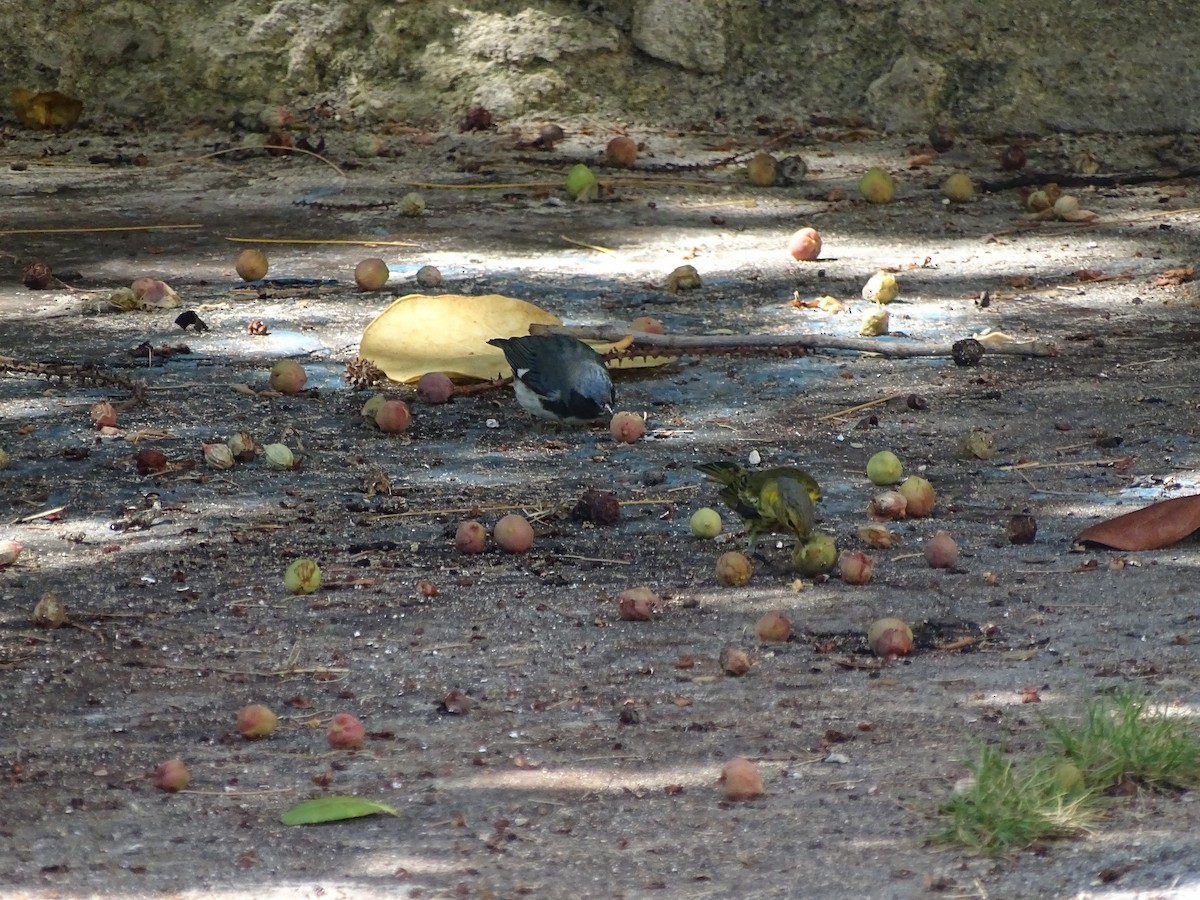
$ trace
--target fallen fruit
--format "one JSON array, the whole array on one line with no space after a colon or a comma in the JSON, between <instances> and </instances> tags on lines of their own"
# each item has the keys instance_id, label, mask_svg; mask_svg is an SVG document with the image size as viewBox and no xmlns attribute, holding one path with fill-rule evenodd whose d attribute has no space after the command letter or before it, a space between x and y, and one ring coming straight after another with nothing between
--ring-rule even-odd
<instances>
[{"instance_id":1,"label":"fallen fruit","mask_svg":"<svg viewBox=\"0 0 1200 900\"><path fill-rule=\"evenodd\" d=\"M903 620L896 618L882 618L872 623L868 629L867 638L868 645L877 656L884 657L905 656L911 651L913 637L911 629Z\"/></svg>"},{"instance_id":2,"label":"fallen fruit","mask_svg":"<svg viewBox=\"0 0 1200 900\"><path fill-rule=\"evenodd\" d=\"M374 425L376 415L379 409L387 399L386 395L377 393L371 396L363 405L360 411L360 415Z\"/></svg>"},{"instance_id":3,"label":"fallen fruit","mask_svg":"<svg viewBox=\"0 0 1200 900\"><path fill-rule=\"evenodd\" d=\"M899 286L894 274L881 270L871 276L861 290L861 295L866 301L882 304L889 304L899 296Z\"/></svg>"},{"instance_id":4,"label":"fallen fruit","mask_svg":"<svg viewBox=\"0 0 1200 900\"><path fill-rule=\"evenodd\" d=\"M149 448L137 453L134 458L135 467L139 475L149 475L163 472L169 464L166 455L160 450Z\"/></svg>"},{"instance_id":5,"label":"fallen fruit","mask_svg":"<svg viewBox=\"0 0 1200 900\"><path fill-rule=\"evenodd\" d=\"M786 642L792 634L792 627L789 619L781 611L769 611L761 616L757 621L755 627L756 638L764 642Z\"/></svg>"},{"instance_id":6,"label":"fallen fruit","mask_svg":"<svg viewBox=\"0 0 1200 900\"><path fill-rule=\"evenodd\" d=\"M755 765L749 760L743 757L735 757L724 765L719 780L723 787L726 799L734 801L748 800L760 796L764 791L763 782Z\"/></svg>"},{"instance_id":7,"label":"fallen fruit","mask_svg":"<svg viewBox=\"0 0 1200 900\"><path fill-rule=\"evenodd\" d=\"M668 277L668 289L674 292L698 289L702 286L702 281L695 267L691 265L683 265L674 269Z\"/></svg>"},{"instance_id":8,"label":"fallen fruit","mask_svg":"<svg viewBox=\"0 0 1200 900\"><path fill-rule=\"evenodd\" d=\"M23 545L8 539L0 540L0 568L6 567L14 563L20 555L23 549Z\"/></svg>"},{"instance_id":9,"label":"fallen fruit","mask_svg":"<svg viewBox=\"0 0 1200 900\"><path fill-rule=\"evenodd\" d=\"M965 173L959 172L951 175L943 182L942 189L943 195L953 203L966 203L973 197L975 190L974 181Z\"/></svg>"},{"instance_id":10,"label":"fallen fruit","mask_svg":"<svg viewBox=\"0 0 1200 900\"><path fill-rule=\"evenodd\" d=\"M931 483L922 477L913 475L907 478L897 489L900 494L904 496L907 502L907 515L914 518L924 518L932 515L936 500L936 492Z\"/></svg>"},{"instance_id":11,"label":"fallen fruit","mask_svg":"<svg viewBox=\"0 0 1200 900\"><path fill-rule=\"evenodd\" d=\"M872 549L888 549L898 540L895 534L884 525L868 525L857 528L857 536L866 546Z\"/></svg>"},{"instance_id":12,"label":"fallen fruit","mask_svg":"<svg viewBox=\"0 0 1200 900\"><path fill-rule=\"evenodd\" d=\"M861 551L845 551L840 552L838 559L839 578L846 584L861 585L869 583L873 575L874 561L872 557Z\"/></svg>"},{"instance_id":13,"label":"fallen fruit","mask_svg":"<svg viewBox=\"0 0 1200 900\"><path fill-rule=\"evenodd\" d=\"M939 530L926 543L924 549L924 556L930 568L953 568L957 561L958 555L958 547L950 534L943 530Z\"/></svg>"},{"instance_id":14,"label":"fallen fruit","mask_svg":"<svg viewBox=\"0 0 1200 900\"><path fill-rule=\"evenodd\" d=\"M577 520L591 522L596 525L607 526L616 524L621 519L621 504L614 493L587 488L584 492L571 511L571 518Z\"/></svg>"},{"instance_id":15,"label":"fallen fruit","mask_svg":"<svg viewBox=\"0 0 1200 900\"><path fill-rule=\"evenodd\" d=\"M469 554L475 554L482 553L486 547L487 535L485 527L479 521L469 520L460 523L456 529L455 538L455 547L460 553Z\"/></svg>"},{"instance_id":16,"label":"fallen fruit","mask_svg":"<svg viewBox=\"0 0 1200 900\"><path fill-rule=\"evenodd\" d=\"M1006 527L1006 534L1011 544L1026 544L1033 543L1036 537L1037 529L1036 519L1032 515L1024 514L1017 514L1010 517Z\"/></svg>"},{"instance_id":17,"label":"fallen fruit","mask_svg":"<svg viewBox=\"0 0 1200 900\"><path fill-rule=\"evenodd\" d=\"M440 404L447 402L453 394L455 387L453 382L444 372L427 372L418 381L416 387L418 397L427 403Z\"/></svg>"},{"instance_id":18,"label":"fallen fruit","mask_svg":"<svg viewBox=\"0 0 1200 900\"><path fill-rule=\"evenodd\" d=\"M180 758L173 758L159 764L155 769L152 776L152 780L155 787L165 792L177 792L186 788L190 782L190 773L185 763Z\"/></svg>"},{"instance_id":19,"label":"fallen fruit","mask_svg":"<svg viewBox=\"0 0 1200 900\"><path fill-rule=\"evenodd\" d=\"M665 329L663 323L659 320L653 317L647 316L640 316L633 319L630 325L631 330L639 332L654 334L665 334Z\"/></svg>"},{"instance_id":20,"label":"fallen fruit","mask_svg":"<svg viewBox=\"0 0 1200 900\"><path fill-rule=\"evenodd\" d=\"M172 308L179 305L178 295L167 283L161 280L148 277L141 277L134 280L130 287L136 300L142 302L138 304L143 308L150 306L156 306L164 308Z\"/></svg>"},{"instance_id":21,"label":"fallen fruit","mask_svg":"<svg viewBox=\"0 0 1200 900\"><path fill-rule=\"evenodd\" d=\"M419 217L426 211L426 202L422 194L418 192L408 192L400 198L399 209L402 215L406 217Z\"/></svg>"},{"instance_id":22,"label":"fallen fruit","mask_svg":"<svg viewBox=\"0 0 1200 900\"><path fill-rule=\"evenodd\" d=\"M4 449L0 448L0 470L6 469L9 465L11 460L10 454Z\"/></svg>"},{"instance_id":23,"label":"fallen fruit","mask_svg":"<svg viewBox=\"0 0 1200 900\"><path fill-rule=\"evenodd\" d=\"M937 153L942 153L952 148L955 140L955 133L953 129L945 124L933 126L928 135L928 139L931 146Z\"/></svg>"},{"instance_id":24,"label":"fallen fruit","mask_svg":"<svg viewBox=\"0 0 1200 900\"><path fill-rule=\"evenodd\" d=\"M628 621L647 621L651 619L660 602L661 598L657 594L647 587L634 587L621 592L618 596L618 615L621 620Z\"/></svg>"},{"instance_id":25,"label":"fallen fruit","mask_svg":"<svg viewBox=\"0 0 1200 900\"><path fill-rule=\"evenodd\" d=\"M871 500L870 513L876 518L896 520L905 518L907 514L908 501L906 497L897 490L888 490L877 495Z\"/></svg>"},{"instance_id":26,"label":"fallen fruit","mask_svg":"<svg viewBox=\"0 0 1200 900\"><path fill-rule=\"evenodd\" d=\"M235 270L240 278L246 281L256 281L265 277L269 268L268 259L262 251L255 249L245 249L239 253L235 260Z\"/></svg>"},{"instance_id":27,"label":"fallen fruit","mask_svg":"<svg viewBox=\"0 0 1200 900\"><path fill-rule=\"evenodd\" d=\"M719 665L726 674L737 678L743 675L752 667L752 659L744 649L737 647L726 647L721 650L719 657Z\"/></svg>"},{"instance_id":28,"label":"fallen fruit","mask_svg":"<svg viewBox=\"0 0 1200 900\"><path fill-rule=\"evenodd\" d=\"M282 359L274 363L270 371L269 382L272 389L284 394L294 394L303 389L307 379L306 371L300 363L293 359Z\"/></svg>"},{"instance_id":29,"label":"fallen fruit","mask_svg":"<svg viewBox=\"0 0 1200 900\"><path fill-rule=\"evenodd\" d=\"M34 625L41 628L54 629L62 625L66 617L64 604L52 593L46 592L41 595L33 610L31 618Z\"/></svg>"},{"instance_id":30,"label":"fallen fruit","mask_svg":"<svg viewBox=\"0 0 1200 900\"><path fill-rule=\"evenodd\" d=\"M638 148L636 142L626 136L617 136L610 140L606 147L606 158L609 164L613 166L628 168L635 164L638 156Z\"/></svg>"},{"instance_id":31,"label":"fallen fruit","mask_svg":"<svg viewBox=\"0 0 1200 900\"><path fill-rule=\"evenodd\" d=\"M312 593L320 587L321 581L321 571L317 562L310 558L299 558L290 563L285 571L284 578L284 585L286 590L295 595L302 595Z\"/></svg>"},{"instance_id":32,"label":"fallen fruit","mask_svg":"<svg viewBox=\"0 0 1200 900\"><path fill-rule=\"evenodd\" d=\"M871 311L866 314L858 331L859 336L874 337L882 336L889 334L890 320L890 315L886 309L879 308Z\"/></svg>"},{"instance_id":33,"label":"fallen fruit","mask_svg":"<svg viewBox=\"0 0 1200 900\"><path fill-rule=\"evenodd\" d=\"M752 567L749 558L744 554L738 551L727 551L718 558L716 565L716 576L719 583L729 587L736 587L744 585L750 580L752 573Z\"/></svg>"},{"instance_id":34,"label":"fallen fruit","mask_svg":"<svg viewBox=\"0 0 1200 900\"><path fill-rule=\"evenodd\" d=\"M584 202L594 199L598 193L598 187L595 175L586 165L580 163L572 167L568 172L565 183L565 190L570 198L579 202Z\"/></svg>"},{"instance_id":35,"label":"fallen fruit","mask_svg":"<svg viewBox=\"0 0 1200 900\"><path fill-rule=\"evenodd\" d=\"M248 704L239 711L237 718L237 731L244 738L248 740L254 740L270 736L275 731L278 720L278 716L267 706L260 704Z\"/></svg>"},{"instance_id":36,"label":"fallen fruit","mask_svg":"<svg viewBox=\"0 0 1200 900\"><path fill-rule=\"evenodd\" d=\"M900 480L903 473L903 466L896 454L890 451L884 450L873 454L867 462L866 471L867 476L872 483L878 486L883 486L893 484Z\"/></svg>"},{"instance_id":37,"label":"fallen fruit","mask_svg":"<svg viewBox=\"0 0 1200 900\"><path fill-rule=\"evenodd\" d=\"M1085 787L1085 778L1081 769L1075 764L1069 761L1062 761L1055 766L1052 772L1055 784L1061 793L1068 794L1082 791Z\"/></svg>"},{"instance_id":38,"label":"fallen fruit","mask_svg":"<svg viewBox=\"0 0 1200 900\"><path fill-rule=\"evenodd\" d=\"M894 179L890 174L880 167L872 167L863 174L858 183L859 192L869 203L880 204L889 203L894 197L896 188Z\"/></svg>"},{"instance_id":39,"label":"fallen fruit","mask_svg":"<svg viewBox=\"0 0 1200 900\"><path fill-rule=\"evenodd\" d=\"M107 401L102 401L92 405L89 411L90 418L96 428L115 427L117 423L117 414L115 409L111 403Z\"/></svg>"},{"instance_id":40,"label":"fallen fruit","mask_svg":"<svg viewBox=\"0 0 1200 900\"><path fill-rule=\"evenodd\" d=\"M792 258L798 261L814 261L819 258L822 247L822 239L820 234L815 228L805 227L794 232L788 239L787 248Z\"/></svg>"},{"instance_id":41,"label":"fallen fruit","mask_svg":"<svg viewBox=\"0 0 1200 900\"><path fill-rule=\"evenodd\" d=\"M524 517L516 513L511 513L502 517L493 528L493 538L496 544L507 553L520 554L525 553L531 548L534 538L533 528Z\"/></svg>"},{"instance_id":42,"label":"fallen fruit","mask_svg":"<svg viewBox=\"0 0 1200 900\"><path fill-rule=\"evenodd\" d=\"M202 443L202 454L207 465L215 469L224 470L232 468L235 462L234 455L230 447L224 443Z\"/></svg>"},{"instance_id":43,"label":"fallen fruit","mask_svg":"<svg viewBox=\"0 0 1200 900\"><path fill-rule=\"evenodd\" d=\"M229 448L236 460L242 462L252 461L257 455L257 446L252 436L247 432L241 431L231 436L227 442Z\"/></svg>"},{"instance_id":44,"label":"fallen fruit","mask_svg":"<svg viewBox=\"0 0 1200 900\"><path fill-rule=\"evenodd\" d=\"M750 159L747 165L747 178L753 185L761 187L770 187L775 185L777 177L778 167L777 159L769 153L760 153Z\"/></svg>"},{"instance_id":45,"label":"fallen fruit","mask_svg":"<svg viewBox=\"0 0 1200 900\"><path fill-rule=\"evenodd\" d=\"M960 443L960 456L967 459L974 458L985 461L991 458L995 452L995 439L993 435L983 430L973 430L965 435Z\"/></svg>"},{"instance_id":46,"label":"fallen fruit","mask_svg":"<svg viewBox=\"0 0 1200 900\"><path fill-rule=\"evenodd\" d=\"M837 563L838 553L835 538L824 532L814 532L804 544L797 545L793 552L792 560L794 568L801 574L811 578L831 572Z\"/></svg>"},{"instance_id":47,"label":"fallen fruit","mask_svg":"<svg viewBox=\"0 0 1200 900\"><path fill-rule=\"evenodd\" d=\"M435 288L440 286L443 281L443 276L439 269L432 265L424 265L416 271L415 278L417 284L424 288Z\"/></svg>"},{"instance_id":48,"label":"fallen fruit","mask_svg":"<svg viewBox=\"0 0 1200 900\"><path fill-rule=\"evenodd\" d=\"M1020 145L1012 144L1007 147L1000 155L1000 164L1002 169L1006 171L1014 171L1023 168L1026 163L1026 154L1024 150Z\"/></svg>"},{"instance_id":49,"label":"fallen fruit","mask_svg":"<svg viewBox=\"0 0 1200 900\"><path fill-rule=\"evenodd\" d=\"M357 264L354 271L354 277L356 285L360 291L376 291L381 289L388 281L390 274L387 264L384 260L377 258L367 258Z\"/></svg>"},{"instance_id":50,"label":"fallen fruit","mask_svg":"<svg viewBox=\"0 0 1200 900\"><path fill-rule=\"evenodd\" d=\"M697 538L708 539L715 537L721 532L722 522L719 513L713 509L706 506L695 511L690 518L689 525L691 533Z\"/></svg>"},{"instance_id":51,"label":"fallen fruit","mask_svg":"<svg viewBox=\"0 0 1200 900\"><path fill-rule=\"evenodd\" d=\"M386 400L378 409L375 416L375 421L380 430L386 433L402 433L408 430L411 423L411 415L407 404L400 400Z\"/></svg>"},{"instance_id":52,"label":"fallen fruit","mask_svg":"<svg viewBox=\"0 0 1200 900\"><path fill-rule=\"evenodd\" d=\"M631 444L637 442L645 433L645 419L636 413L628 411L615 413L610 421L610 432L614 440L620 443Z\"/></svg>"},{"instance_id":53,"label":"fallen fruit","mask_svg":"<svg viewBox=\"0 0 1200 900\"><path fill-rule=\"evenodd\" d=\"M281 443L270 443L263 448L263 454L269 466L274 469L285 470L293 469L295 462L294 455L288 446Z\"/></svg>"},{"instance_id":54,"label":"fallen fruit","mask_svg":"<svg viewBox=\"0 0 1200 900\"><path fill-rule=\"evenodd\" d=\"M333 718L326 732L327 742L331 748L339 750L356 750L362 747L366 736L365 726L359 718L349 713L338 713Z\"/></svg>"}]
</instances>

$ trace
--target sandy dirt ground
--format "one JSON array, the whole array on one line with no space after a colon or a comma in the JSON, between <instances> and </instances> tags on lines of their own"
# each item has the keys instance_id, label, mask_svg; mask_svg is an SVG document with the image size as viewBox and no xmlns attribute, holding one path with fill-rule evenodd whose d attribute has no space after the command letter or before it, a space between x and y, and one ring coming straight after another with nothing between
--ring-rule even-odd
<instances>
[{"instance_id":1,"label":"sandy dirt ground","mask_svg":"<svg viewBox=\"0 0 1200 900\"><path fill-rule=\"evenodd\" d=\"M568 127L568 140L540 156L508 133L380 135L369 158L349 151L360 136L330 133L324 155L208 154L236 142L232 135L86 134L11 137L4 146L0 373L0 535L25 549L0 575L0 892L9 897L773 897L1182 898L1200 891L1195 797L1143 795L1117 803L1094 835L995 858L925 841L979 741L1029 756L1044 748L1046 717L1076 719L1089 699L1130 687L1183 717L1200 703L1195 542L1137 554L1074 546L1073 536L1095 520L1196 489L1196 293L1187 276L1160 277L1195 263L1197 185L1172 179L1077 189L1093 223L1031 222L1012 186L948 205L938 187L957 168L987 182L1075 172L1081 143L1030 140L1022 173L998 172L995 146L962 142L941 156L844 128L813 128L776 148L806 158L810 174L794 187L752 188L737 167L677 169L752 148L766 137L650 132L636 170L597 169L604 189L597 203L569 203L559 185L572 160L593 160L609 134ZM603 425L565 430L532 422L506 388L430 406L399 385L386 392L412 402L412 430L386 436L359 417L365 397L343 379L364 327L395 298L415 291L420 266L439 267L443 292L518 296L579 325L618 325L651 314L673 334L858 335L867 277L890 266L902 286L882 346L950 342L990 329L1056 347L1053 357L987 353L977 366L824 349L808 355L684 355L667 367L615 375L619 408L647 415L647 437L621 446ZM802 465L822 483L819 524L852 550L874 493L863 466L885 448L938 489L934 517L891 524L898 537L865 587L788 572L789 546L763 542L745 587L721 587L713 573L718 554L744 547L739 524L693 466L707 460ZM516 508L535 520L531 552L458 554L453 531L474 512L487 525ZM369 796L400 813L316 827L284 827L278 816L296 801L328 793ZM259 459L223 471L204 465L201 445L241 432L290 446L302 465L278 472ZM92 404L130 399L121 382L48 378L26 363L77 366L146 385L109 434L92 426ZM107 297L139 275L166 279L180 295L182 309L112 313ZM918 645L909 658L879 664L862 643L866 624L888 614L916 625ZM753 801L727 802L716 780L724 762L741 754L759 765L766 792ZM586 489L610 491L623 503L618 523L601 527L570 516ZM306 365L308 392L264 397L269 365L286 355ZM361 716L369 736L359 752L329 750L324 728L338 711ZM268 251L271 282L247 288L232 272L240 237ZM248 743L234 729L239 707L267 703L282 717L272 738ZM888 167L900 184L892 204L862 203L855 181L870 164ZM664 598L651 622L620 621L615 596L643 584ZM306 597L284 591L283 568L302 555L321 562L324 586ZM1105 173L1145 169L1136 143L1088 144ZM952 533L962 553L955 569L929 569L920 549L938 528ZM393 273L383 292L356 292L350 273L364 256L383 256ZM176 795L156 791L147 774L173 756L190 765L191 786ZM793 263L784 242L802 224L820 229L825 247L817 263ZM795 627L788 643L760 644L753 623L766 610L783 610ZM708 504L722 510L726 534L712 542L690 536L689 515ZM66 604L64 627L35 629L29 614L46 591ZM974 428L995 436L994 457L962 459L959 441ZM717 660L727 646L744 647L755 663L744 677L726 677ZM21 270L42 259L62 278L39 292L22 286ZM1026 513L1039 525L1032 545L1008 543L1009 516ZM162 475L139 475L134 455L157 448L173 465ZM671 293L667 274L694 264L703 287ZM424 216L404 217L399 199L413 189L425 196ZM841 313L794 305L828 295L843 301ZM209 325L202 334L174 324L185 308Z\"/></svg>"}]
</instances>

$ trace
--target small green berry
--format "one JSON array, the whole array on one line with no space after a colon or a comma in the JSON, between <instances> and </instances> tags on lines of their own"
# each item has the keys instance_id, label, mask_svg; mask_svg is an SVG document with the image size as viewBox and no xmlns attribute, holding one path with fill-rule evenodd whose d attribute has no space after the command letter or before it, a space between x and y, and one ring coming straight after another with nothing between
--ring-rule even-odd
<instances>
[{"instance_id":1,"label":"small green berry","mask_svg":"<svg viewBox=\"0 0 1200 900\"><path fill-rule=\"evenodd\" d=\"M866 467L866 475L872 483L879 486L891 485L899 481L903 473L903 466L897 455L890 451L879 451L870 458Z\"/></svg>"},{"instance_id":2,"label":"small green berry","mask_svg":"<svg viewBox=\"0 0 1200 900\"><path fill-rule=\"evenodd\" d=\"M292 594L309 594L318 589L321 583L321 571L316 561L310 558L295 559L287 568L284 577L285 588Z\"/></svg>"},{"instance_id":3,"label":"small green berry","mask_svg":"<svg viewBox=\"0 0 1200 900\"><path fill-rule=\"evenodd\" d=\"M719 515L713 508L705 507L695 511L690 518L690 530L694 536L703 539L710 539L721 533L722 523Z\"/></svg>"}]
</instances>

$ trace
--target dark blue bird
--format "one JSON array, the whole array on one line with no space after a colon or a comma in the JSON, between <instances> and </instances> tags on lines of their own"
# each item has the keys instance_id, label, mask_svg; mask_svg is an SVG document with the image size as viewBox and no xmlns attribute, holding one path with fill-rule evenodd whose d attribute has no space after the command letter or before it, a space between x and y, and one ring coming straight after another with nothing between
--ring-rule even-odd
<instances>
[{"instance_id":1,"label":"dark blue bird","mask_svg":"<svg viewBox=\"0 0 1200 900\"><path fill-rule=\"evenodd\" d=\"M513 371L516 397L521 407L537 417L561 423L582 424L612 414L615 403L615 389L600 354L587 344L571 336L560 334L545 334L493 339L486 342L501 349Z\"/></svg>"}]
</instances>

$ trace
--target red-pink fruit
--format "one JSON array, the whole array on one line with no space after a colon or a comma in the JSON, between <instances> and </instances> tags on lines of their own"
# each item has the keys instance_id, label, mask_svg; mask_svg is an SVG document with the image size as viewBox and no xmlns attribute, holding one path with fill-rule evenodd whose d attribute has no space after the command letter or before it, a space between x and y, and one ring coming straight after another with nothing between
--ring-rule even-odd
<instances>
[{"instance_id":1,"label":"red-pink fruit","mask_svg":"<svg viewBox=\"0 0 1200 900\"><path fill-rule=\"evenodd\" d=\"M874 561L872 557L861 551L851 551L847 550L841 552L838 558L838 566L839 576L844 583L856 585L861 585L869 583L873 575Z\"/></svg>"},{"instance_id":2,"label":"red-pink fruit","mask_svg":"<svg viewBox=\"0 0 1200 900\"><path fill-rule=\"evenodd\" d=\"M131 282L131 289L136 297L150 304L160 304L165 299L175 294L174 290L164 281L147 277L140 277Z\"/></svg>"},{"instance_id":3,"label":"red-pink fruit","mask_svg":"<svg viewBox=\"0 0 1200 900\"><path fill-rule=\"evenodd\" d=\"M485 527L479 521L470 520L459 523L455 535L455 546L458 551L465 554L475 554L482 553L486 547L487 535Z\"/></svg>"},{"instance_id":4,"label":"red-pink fruit","mask_svg":"<svg viewBox=\"0 0 1200 900\"><path fill-rule=\"evenodd\" d=\"M411 423L411 415L407 404L400 400L389 400L381 404L375 415L375 421L380 430L386 433L401 433L406 431Z\"/></svg>"},{"instance_id":5,"label":"red-pink fruit","mask_svg":"<svg viewBox=\"0 0 1200 900\"><path fill-rule=\"evenodd\" d=\"M956 543L950 535L945 530L939 530L924 546L924 556L930 568L953 568L957 561L958 555L958 548Z\"/></svg>"},{"instance_id":6,"label":"red-pink fruit","mask_svg":"<svg viewBox=\"0 0 1200 900\"><path fill-rule=\"evenodd\" d=\"M913 475L907 478L897 489L907 500L907 515L914 518L924 518L932 515L936 500L936 492L931 483L922 477Z\"/></svg>"},{"instance_id":7,"label":"red-pink fruit","mask_svg":"<svg viewBox=\"0 0 1200 900\"><path fill-rule=\"evenodd\" d=\"M627 621L647 621L651 619L660 601L660 597L647 587L634 587L621 592L618 597L618 615L620 619Z\"/></svg>"},{"instance_id":8,"label":"red-pink fruit","mask_svg":"<svg viewBox=\"0 0 1200 900\"><path fill-rule=\"evenodd\" d=\"M533 528L527 520L519 514L511 513L501 518L493 528L493 538L496 544L505 552L517 554L525 553L531 548L534 538Z\"/></svg>"},{"instance_id":9,"label":"red-pink fruit","mask_svg":"<svg viewBox=\"0 0 1200 900\"><path fill-rule=\"evenodd\" d=\"M882 657L905 656L911 651L913 637L911 629L906 622L897 618L885 618L874 621L869 627L867 637L868 644L876 655Z\"/></svg>"},{"instance_id":10,"label":"red-pink fruit","mask_svg":"<svg viewBox=\"0 0 1200 900\"><path fill-rule=\"evenodd\" d=\"M792 630L791 621L780 611L769 611L761 616L756 623L755 632L759 640L765 642L786 642L790 637Z\"/></svg>"},{"instance_id":11,"label":"red-pink fruit","mask_svg":"<svg viewBox=\"0 0 1200 900\"><path fill-rule=\"evenodd\" d=\"M261 704L250 704L245 706L239 711L237 719L237 729L240 735L249 740L253 740L270 736L276 728L278 717L270 708Z\"/></svg>"},{"instance_id":12,"label":"red-pink fruit","mask_svg":"<svg viewBox=\"0 0 1200 900\"><path fill-rule=\"evenodd\" d=\"M185 789L190 782L190 774L187 766L180 758L173 758L160 763L155 769L152 776L153 783L155 787L165 792L175 792Z\"/></svg>"},{"instance_id":13,"label":"red-pink fruit","mask_svg":"<svg viewBox=\"0 0 1200 900\"><path fill-rule=\"evenodd\" d=\"M417 394L423 401L433 404L441 404L447 402L454 393L454 382L443 372L430 372L421 376L416 385Z\"/></svg>"},{"instance_id":14,"label":"red-pink fruit","mask_svg":"<svg viewBox=\"0 0 1200 900\"><path fill-rule=\"evenodd\" d=\"M354 275L356 284L360 291L375 291L381 289L387 282L390 274L386 262L377 258L369 258L361 261L355 266Z\"/></svg>"},{"instance_id":15,"label":"red-pink fruit","mask_svg":"<svg viewBox=\"0 0 1200 900\"><path fill-rule=\"evenodd\" d=\"M648 316L640 316L633 319L630 325L632 331L654 334L665 334L665 328L662 322L655 318Z\"/></svg>"},{"instance_id":16,"label":"red-pink fruit","mask_svg":"<svg viewBox=\"0 0 1200 900\"><path fill-rule=\"evenodd\" d=\"M818 231L810 227L805 227L796 231L789 237L787 246L789 254L797 261L813 261L819 258L822 247L822 239Z\"/></svg>"},{"instance_id":17,"label":"red-pink fruit","mask_svg":"<svg viewBox=\"0 0 1200 900\"><path fill-rule=\"evenodd\" d=\"M2 539L0 542L0 568L6 567L14 563L20 555L24 548L22 544L9 539Z\"/></svg>"},{"instance_id":18,"label":"red-pink fruit","mask_svg":"<svg viewBox=\"0 0 1200 900\"><path fill-rule=\"evenodd\" d=\"M749 760L743 757L735 757L727 762L722 770L719 781L723 786L726 799L736 801L752 799L761 795L764 791L762 779L755 765Z\"/></svg>"},{"instance_id":19,"label":"red-pink fruit","mask_svg":"<svg viewBox=\"0 0 1200 900\"><path fill-rule=\"evenodd\" d=\"M271 368L269 382L272 389L284 394L294 394L303 389L307 379L306 371L300 363L293 359L283 359L276 362Z\"/></svg>"},{"instance_id":20,"label":"red-pink fruit","mask_svg":"<svg viewBox=\"0 0 1200 900\"><path fill-rule=\"evenodd\" d=\"M623 411L614 414L610 422L610 432L615 441L628 444L634 443L645 435L645 420L638 414L628 411Z\"/></svg>"},{"instance_id":21,"label":"red-pink fruit","mask_svg":"<svg viewBox=\"0 0 1200 900\"><path fill-rule=\"evenodd\" d=\"M333 718L327 729L327 740L331 748L341 750L356 750L362 747L366 736L365 724L355 715L348 713L338 713Z\"/></svg>"},{"instance_id":22,"label":"red-pink fruit","mask_svg":"<svg viewBox=\"0 0 1200 900\"><path fill-rule=\"evenodd\" d=\"M637 160L638 152L637 144L631 138L624 136L618 136L609 141L606 148L606 158L610 165L628 168L633 166Z\"/></svg>"}]
</instances>

